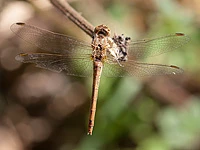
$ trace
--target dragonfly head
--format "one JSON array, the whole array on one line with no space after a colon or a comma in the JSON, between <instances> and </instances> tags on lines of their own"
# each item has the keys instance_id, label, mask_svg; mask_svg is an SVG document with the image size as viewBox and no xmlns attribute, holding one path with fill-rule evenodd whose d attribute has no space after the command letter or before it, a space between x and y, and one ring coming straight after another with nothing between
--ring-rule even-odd
<instances>
[{"instance_id":1,"label":"dragonfly head","mask_svg":"<svg viewBox=\"0 0 200 150\"><path fill-rule=\"evenodd\" d=\"M98 36L104 35L102 36L106 37L110 36L111 31L110 30L107 26L102 24L103 25L100 25L96 27L95 26L94 32L95 36L97 36L100 35Z\"/></svg>"}]
</instances>

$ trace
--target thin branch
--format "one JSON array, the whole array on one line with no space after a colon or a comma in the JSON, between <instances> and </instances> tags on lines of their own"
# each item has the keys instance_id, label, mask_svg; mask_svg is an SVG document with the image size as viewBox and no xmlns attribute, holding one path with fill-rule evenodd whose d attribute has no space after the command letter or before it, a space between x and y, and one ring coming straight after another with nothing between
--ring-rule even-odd
<instances>
[{"instance_id":1,"label":"thin branch","mask_svg":"<svg viewBox=\"0 0 200 150\"><path fill-rule=\"evenodd\" d=\"M94 26L91 24L83 17L75 10L69 5L66 1L62 2L58 0L50 0L51 3L58 9L68 18L73 22L87 34L91 37L93 36L93 34Z\"/></svg>"}]
</instances>

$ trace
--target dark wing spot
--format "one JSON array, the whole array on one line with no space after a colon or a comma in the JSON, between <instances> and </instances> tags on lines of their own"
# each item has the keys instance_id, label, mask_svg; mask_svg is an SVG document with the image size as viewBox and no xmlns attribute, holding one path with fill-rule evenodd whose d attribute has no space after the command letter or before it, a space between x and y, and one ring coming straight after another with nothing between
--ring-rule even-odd
<instances>
[{"instance_id":1,"label":"dark wing spot","mask_svg":"<svg viewBox=\"0 0 200 150\"><path fill-rule=\"evenodd\" d=\"M179 67L172 65L170 65L170 67L178 69L181 69Z\"/></svg>"},{"instance_id":2,"label":"dark wing spot","mask_svg":"<svg viewBox=\"0 0 200 150\"><path fill-rule=\"evenodd\" d=\"M180 33L174 33L178 36L184 36L186 34Z\"/></svg>"},{"instance_id":3,"label":"dark wing spot","mask_svg":"<svg viewBox=\"0 0 200 150\"><path fill-rule=\"evenodd\" d=\"M19 23L21 22L15 24L19 25L25 25L25 23Z\"/></svg>"}]
</instances>

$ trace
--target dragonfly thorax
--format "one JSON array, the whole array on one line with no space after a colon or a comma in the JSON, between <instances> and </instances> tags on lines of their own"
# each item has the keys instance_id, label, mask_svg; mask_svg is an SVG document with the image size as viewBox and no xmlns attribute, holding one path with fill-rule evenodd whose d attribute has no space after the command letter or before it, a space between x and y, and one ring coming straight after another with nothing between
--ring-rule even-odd
<instances>
[{"instance_id":1,"label":"dragonfly thorax","mask_svg":"<svg viewBox=\"0 0 200 150\"><path fill-rule=\"evenodd\" d=\"M93 36L92 45L91 43L93 50L92 59L93 57L94 61L103 61L103 63L106 59L107 57L106 53L107 55L108 48L109 50L112 46L113 41L111 37L110 39L110 29L105 25L100 25L96 27L95 27Z\"/></svg>"},{"instance_id":2,"label":"dragonfly thorax","mask_svg":"<svg viewBox=\"0 0 200 150\"><path fill-rule=\"evenodd\" d=\"M120 36L114 35L112 39L110 36L110 30L107 26L103 25L98 25L94 30L93 40L92 43L93 53L92 57L95 61L99 60L100 61L106 61L108 56L107 55L111 56L113 62L116 63L120 64L121 61L127 61L128 59L127 57L128 51L127 47L130 40L130 38L129 37L125 37L122 35Z\"/></svg>"}]
</instances>

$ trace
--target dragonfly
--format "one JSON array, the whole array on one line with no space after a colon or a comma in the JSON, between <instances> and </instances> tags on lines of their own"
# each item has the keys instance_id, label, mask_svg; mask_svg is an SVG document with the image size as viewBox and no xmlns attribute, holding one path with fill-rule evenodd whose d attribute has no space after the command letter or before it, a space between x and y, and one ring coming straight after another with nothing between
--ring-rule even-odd
<instances>
[{"instance_id":1,"label":"dragonfly","mask_svg":"<svg viewBox=\"0 0 200 150\"><path fill-rule=\"evenodd\" d=\"M94 126L95 117L98 93L101 75L109 77L114 77L135 76L140 77L158 75L174 75L182 73L182 69L176 66L172 65L154 64L141 62L144 58L158 55L180 47L189 41L189 37L182 33L176 33L155 38L145 39L134 41L132 41L130 37L125 37L123 34L119 35L115 34L111 37L111 30L105 25L96 26L93 32L92 42L88 43L66 35L56 33L23 23L16 23L11 26L11 30L22 39L31 44L43 50L45 52L30 52L18 54L15 58L18 61L24 63L32 63L37 65L35 66L57 72L63 72L68 75L83 77L93 76L92 94L92 98L88 124L88 135L92 135Z\"/></svg>"}]
</instances>

